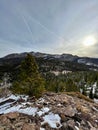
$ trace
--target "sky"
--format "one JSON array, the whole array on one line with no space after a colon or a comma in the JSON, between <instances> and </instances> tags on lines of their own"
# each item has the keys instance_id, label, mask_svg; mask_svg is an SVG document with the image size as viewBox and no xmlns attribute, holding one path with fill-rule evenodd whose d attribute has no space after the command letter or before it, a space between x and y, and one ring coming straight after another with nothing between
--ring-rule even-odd
<instances>
[{"instance_id":1,"label":"sky","mask_svg":"<svg viewBox=\"0 0 98 130\"><path fill-rule=\"evenodd\" d=\"M98 0L0 0L0 57L2 57L8 54L13 53L29 52L33 51L36 52L40 52L54 54L58 54L67 53L75 55L84 56L94 57L98 57Z\"/></svg>"}]
</instances>

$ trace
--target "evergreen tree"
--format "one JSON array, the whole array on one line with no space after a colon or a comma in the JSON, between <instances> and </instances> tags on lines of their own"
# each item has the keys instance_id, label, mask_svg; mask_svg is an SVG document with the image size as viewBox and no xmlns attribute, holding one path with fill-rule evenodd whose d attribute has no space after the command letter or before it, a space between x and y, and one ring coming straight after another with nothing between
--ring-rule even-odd
<instances>
[{"instance_id":1,"label":"evergreen tree","mask_svg":"<svg viewBox=\"0 0 98 130\"><path fill-rule=\"evenodd\" d=\"M94 97L93 90L93 86L90 91L89 98L93 99Z\"/></svg>"},{"instance_id":2,"label":"evergreen tree","mask_svg":"<svg viewBox=\"0 0 98 130\"><path fill-rule=\"evenodd\" d=\"M86 96L87 96L85 85L82 89L82 94Z\"/></svg>"},{"instance_id":3,"label":"evergreen tree","mask_svg":"<svg viewBox=\"0 0 98 130\"><path fill-rule=\"evenodd\" d=\"M73 81L74 80L68 79L67 79L66 83L66 87L65 88L67 92L69 92L73 91L74 92L79 91L78 88Z\"/></svg>"},{"instance_id":4,"label":"evergreen tree","mask_svg":"<svg viewBox=\"0 0 98 130\"><path fill-rule=\"evenodd\" d=\"M32 55L28 54L24 61L22 62L20 72L18 76L18 81L15 81L13 84L13 88L14 92L20 93L27 94L31 96L35 96L38 97L43 93L44 89L44 81L39 72L38 71L38 67L34 58Z\"/></svg>"}]
</instances>

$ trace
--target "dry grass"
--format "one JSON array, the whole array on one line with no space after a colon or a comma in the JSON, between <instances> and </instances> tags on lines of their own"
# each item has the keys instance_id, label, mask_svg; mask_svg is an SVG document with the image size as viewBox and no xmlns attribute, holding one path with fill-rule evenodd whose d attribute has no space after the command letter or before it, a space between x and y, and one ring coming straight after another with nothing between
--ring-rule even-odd
<instances>
[{"instance_id":1,"label":"dry grass","mask_svg":"<svg viewBox=\"0 0 98 130\"><path fill-rule=\"evenodd\" d=\"M81 99L83 99L89 102L94 103L94 101L86 96L82 94L79 92L64 92L64 94L66 94L70 96L77 97Z\"/></svg>"}]
</instances>

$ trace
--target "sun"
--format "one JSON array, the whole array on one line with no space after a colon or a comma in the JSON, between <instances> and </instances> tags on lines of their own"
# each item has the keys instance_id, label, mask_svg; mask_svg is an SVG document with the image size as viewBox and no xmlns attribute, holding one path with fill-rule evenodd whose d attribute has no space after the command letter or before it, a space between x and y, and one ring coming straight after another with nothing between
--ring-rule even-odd
<instances>
[{"instance_id":1,"label":"sun","mask_svg":"<svg viewBox=\"0 0 98 130\"><path fill-rule=\"evenodd\" d=\"M83 42L84 46L93 46L96 42L96 40L94 36L89 36L85 38Z\"/></svg>"}]
</instances>

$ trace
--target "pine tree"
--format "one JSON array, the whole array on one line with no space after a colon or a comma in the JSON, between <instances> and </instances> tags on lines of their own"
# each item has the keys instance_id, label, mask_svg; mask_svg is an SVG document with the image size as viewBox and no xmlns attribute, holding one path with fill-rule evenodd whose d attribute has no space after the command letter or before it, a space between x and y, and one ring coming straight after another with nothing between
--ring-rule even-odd
<instances>
[{"instance_id":1,"label":"pine tree","mask_svg":"<svg viewBox=\"0 0 98 130\"><path fill-rule=\"evenodd\" d=\"M89 98L93 99L94 97L93 91L93 87L92 87L89 94Z\"/></svg>"},{"instance_id":2,"label":"pine tree","mask_svg":"<svg viewBox=\"0 0 98 130\"><path fill-rule=\"evenodd\" d=\"M87 96L85 85L82 89L82 94L86 96Z\"/></svg>"},{"instance_id":3,"label":"pine tree","mask_svg":"<svg viewBox=\"0 0 98 130\"><path fill-rule=\"evenodd\" d=\"M13 84L13 90L16 92L31 95L29 96L34 96L38 97L43 93L44 89L44 79L43 79L38 71L38 67L36 62L33 56L29 54L28 54L24 61L21 63L21 67L20 72L18 76L18 81L15 81Z\"/></svg>"},{"instance_id":4,"label":"pine tree","mask_svg":"<svg viewBox=\"0 0 98 130\"><path fill-rule=\"evenodd\" d=\"M74 80L68 79L66 81L66 87L65 88L67 92L71 92L71 91L75 92L79 91L78 88L73 81Z\"/></svg>"}]
</instances>

